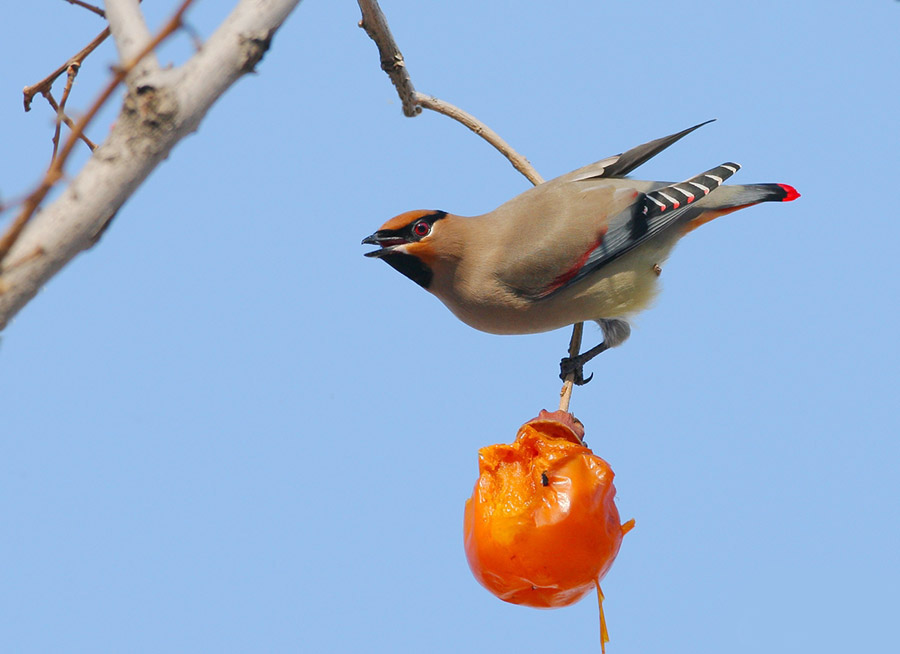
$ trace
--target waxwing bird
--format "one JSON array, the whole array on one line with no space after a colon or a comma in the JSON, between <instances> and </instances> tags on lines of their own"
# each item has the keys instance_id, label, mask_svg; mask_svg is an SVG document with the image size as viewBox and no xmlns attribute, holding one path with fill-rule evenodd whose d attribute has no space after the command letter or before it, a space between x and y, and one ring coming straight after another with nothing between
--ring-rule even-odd
<instances>
[{"instance_id":1,"label":"waxwing bird","mask_svg":"<svg viewBox=\"0 0 900 654\"><path fill-rule=\"evenodd\" d=\"M582 366L602 351L621 344L630 336L629 317L647 307L657 292L662 264L680 237L712 219L761 202L795 200L800 194L787 184L723 185L741 166L730 161L680 183L631 180L625 175L706 122L674 134L642 145L535 186L488 213L468 218L434 210L410 211L394 217L361 243L380 246L365 256L379 258L439 298L462 321L478 330L498 334L525 334L547 331L584 321L595 320L603 330L603 343L575 357L562 359L561 378L574 371L577 383L583 383Z\"/></svg>"}]
</instances>

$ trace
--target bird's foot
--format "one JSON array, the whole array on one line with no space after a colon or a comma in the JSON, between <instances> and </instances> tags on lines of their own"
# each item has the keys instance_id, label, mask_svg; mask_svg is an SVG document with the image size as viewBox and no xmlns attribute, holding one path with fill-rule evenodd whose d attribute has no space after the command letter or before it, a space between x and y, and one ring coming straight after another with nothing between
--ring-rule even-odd
<instances>
[{"instance_id":1,"label":"bird's foot","mask_svg":"<svg viewBox=\"0 0 900 654\"><path fill-rule=\"evenodd\" d=\"M564 357L560 363L560 377L564 382L570 374L573 376L573 384L580 386L587 384L593 377L592 373L586 380L583 375L583 368L584 362L579 362L579 357Z\"/></svg>"},{"instance_id":2,"label":"bird's foot","mask_svg":"<svg viewBox=\"0 0 900 654\"><path fill-rule=\"evenodd\" d=\"M595 357L610 348L605 341L589 350L574 357L567 357L562 359L560 363L560 377L564 382L569 375L573 375L573 384L580 386L587 384L593 377L593 373L585 379L583 375L583 366Z\"/></svg>"}]
</instances>

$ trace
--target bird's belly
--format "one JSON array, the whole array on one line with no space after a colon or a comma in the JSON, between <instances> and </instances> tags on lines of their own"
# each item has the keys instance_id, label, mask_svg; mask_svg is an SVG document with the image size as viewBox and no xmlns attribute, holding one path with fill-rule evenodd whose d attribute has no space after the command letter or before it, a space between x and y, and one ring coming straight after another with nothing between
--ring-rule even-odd
<instances>
[{"instance_id":1,"label":"bird's belly","mask_svg":"<svg viewBox=\"0 0 900 654\"><path fill-rule=\"evenodd\" d=\"M497 334L525 334L549 331L580 322L609 318L627 317L649 307L658 292L658 275L653 266L662 263L669 248L649 248L635 251L605 266L595 274L559 292L542 299L532 299L498 293L492 296L475 298L470 295L467 302L457 302L449 298L440 298L459 319L477 330Z\"/></svg>"}]
</instances>

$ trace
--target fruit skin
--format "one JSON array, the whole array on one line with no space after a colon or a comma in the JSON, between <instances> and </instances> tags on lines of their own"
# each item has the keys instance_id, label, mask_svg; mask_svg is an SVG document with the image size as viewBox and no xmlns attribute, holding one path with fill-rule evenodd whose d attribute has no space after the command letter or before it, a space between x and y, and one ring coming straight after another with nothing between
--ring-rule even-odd
<instances>
[{"instance_id":1,"label":"fruit skin","mask_svg":"<svg viewBox=\"0 0 900 654\"><path fill-rule=\"evenodd\" d=\"M464 526L465 548L470 567L477 580L503 601L540 608L556 608L574 603L595 587L610 568L619 550L623 535L631 528L632 522L623 527L615 503L614 475L609 465L580 443L584 428L567 413L542 411L540 416L521 427L513 444L497 444L479 450L479 478L465 509Z\"/></svg>"}]
</instances>

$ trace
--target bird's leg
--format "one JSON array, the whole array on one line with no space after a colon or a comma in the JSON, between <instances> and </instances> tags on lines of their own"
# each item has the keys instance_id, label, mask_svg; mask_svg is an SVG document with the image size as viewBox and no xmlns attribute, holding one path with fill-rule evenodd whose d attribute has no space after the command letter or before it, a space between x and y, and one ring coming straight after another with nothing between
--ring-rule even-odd
<instances>
[{"instance_id":1,"label":"bird's leg","mask_svg":"<svg viewBox=\"0 0 900 654\"><path fill-rule=\"evenodd\" d=\"M583 366L598 355L610 348L622 344L630 335L630 327L627 321L619 318L611 318L609 319L600 319L596 321L602 330L604 338L600 344L576 356L567 357L562 359L560 365L560 378L564 380L569 373L574 375L573 384L581 386L592 380L593 374L585 380L583 376Z\"/></svg>"},{"instance_id":2,"label":"bird's leg","mask_svg":"<svg viewBox=\"0 0 900 654\"><path fill-rule=\"evenodd\" d=\"M610 346L605 341L592 348L574 357L566 357L561 360L560 365L560 378L564 380L570 373L574 373L573 384L580 386L586 384L594 377L592 373L586 380L583 376L583 366L598 355L607 350Z\"/></svg>"}]
</instances>

